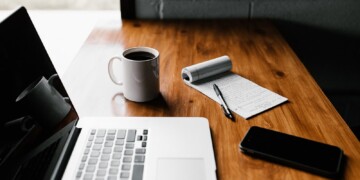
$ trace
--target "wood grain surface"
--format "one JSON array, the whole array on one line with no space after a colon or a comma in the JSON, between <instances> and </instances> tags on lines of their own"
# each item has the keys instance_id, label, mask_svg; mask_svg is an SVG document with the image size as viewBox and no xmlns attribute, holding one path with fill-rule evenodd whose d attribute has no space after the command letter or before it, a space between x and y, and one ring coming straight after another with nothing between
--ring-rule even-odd
<instances>
[{"instance_id":1,"label":"wood grain surface","mask_svg":"<svg viewBox=\"0 0 360 180\"><path fill-rule=\"evenodd\" d=\"M343 176L344 179L360 179L360 144L352 132L287 43L271 22L264 20L255 21L239 20L189 20L123 20L120 27L96 26L62 79L80 117L91 116L199 116L209 119L216 159L218 179L322 179L323 177L250 157L240 152L238 146L250 126L259 126L337 146L344 150L347 159ZM217 103L206 96L186 85L181 78L181 69L190 65L218 57L226 54L231 58L233 65L232 72L244 77L268 89L288 98L288 102L246 120L235 114L236 122L228 120ZM158 49L160 53L160 87L161 95L155 100L145 103L137 103L125 100L121 92L121 87L112 83L108 76L107 69L108 60L112 57L120 54L122 50L135 46L148 46Z\"/></svg>"}]
</instances>

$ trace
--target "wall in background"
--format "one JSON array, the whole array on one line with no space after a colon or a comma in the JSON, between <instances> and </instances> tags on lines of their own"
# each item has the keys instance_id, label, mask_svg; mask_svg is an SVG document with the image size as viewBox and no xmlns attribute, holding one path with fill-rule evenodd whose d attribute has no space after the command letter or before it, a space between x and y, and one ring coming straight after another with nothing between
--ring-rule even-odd
<instances>
[{"instance_id":1,"label":"wall in background","mask_svg":"<svg viewBox=\"0 0 360 180\"><path fill-rule=\"evenodd\" d=\"M22 5L26 7L28 9L73 9L94 10L115 10L119 9L119 0L1 0L0 3L0 10L7 10L14 9L19 6Z\"/></svg>"},{"instance_id":2,"label":"wall in background","mask_svg":"<svg viewBox=\"0 0 360 180\"><path fill-rule=\"evenodd\" d=\"M135 1L136 17L141 18L157 18L161 19L184 18L265 18L271 18L279 20L289 21L317 27L344 33L360 36L360 21L358 20L360 16L360 0L126 0L129 1ZM9 9L13 9L21 5L23 5L29 9L72 9L95 10L115 10L119 9L120 0L28 0L1 0L0 5L0 10Z\"/></svg>"},{"instance_id":3,"label":"wall in background","mask_svg":"<svg viewBox=\"0 0 360 180\"><path fill-rule=\"evenodd\" d=\"M360 23L359 19L360 15L360 0L135 0L136 17L141 18L156 18L163 19L186 18L194 19L195 18L270 18L274 19L294 22L340 32L350 34L360 35Z\"/></svg>"}]
</instances>

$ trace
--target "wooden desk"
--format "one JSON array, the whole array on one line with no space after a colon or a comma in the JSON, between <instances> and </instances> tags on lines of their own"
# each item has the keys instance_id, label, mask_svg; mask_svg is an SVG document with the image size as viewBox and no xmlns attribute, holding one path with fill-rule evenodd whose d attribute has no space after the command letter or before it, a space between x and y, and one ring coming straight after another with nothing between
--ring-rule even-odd
<instances>
[{"instance_id":1,"label":"wooden desk","mask_svg":"<svg viewBox=\"0 0 360 180\"><path fill-rule=\"evenodd\" d=\"M240 152L238 146L249 127L255 125L338 146L344 150L347 160L344 175L345 179L355 179L360 177L360 144L352 132L287 43L273 25L267 21L228 20L222 21L162 21L138 20L134 21L124 20L121 27L97 26L92 32L63 78L65 86L80 116L200 116L205 117L209 120L216 157L219 179L321 179L322 177L249 157ZM235 123L228 120L224 115L218 104L206 96L184 84L179 73L183 67L227 54L231 58L233 63L232 71L260 85L288 98L289 102L246 120L237 115ZM158 49L160 53L160 83L161 97L151 102L145 103L136 103L125 100L121 94L121 88L110 81L107 71L107 64L110 57L119 53L124 49L133 46L149 46Z\"/></svg>"}]
</instances>

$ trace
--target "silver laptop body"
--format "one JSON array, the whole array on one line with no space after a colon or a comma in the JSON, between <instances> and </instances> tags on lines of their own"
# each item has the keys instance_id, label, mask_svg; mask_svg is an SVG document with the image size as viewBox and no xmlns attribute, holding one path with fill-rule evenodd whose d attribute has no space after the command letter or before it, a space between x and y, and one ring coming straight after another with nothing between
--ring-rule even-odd
<instances>
[{"instance_id":1,"label":"silver laptop body","mask_svg":"<svg viewBox=\"0 0 360 180\"><path fill-rule=\"evenodd\" d=\"M178 180L182 179L191 180L212 180L216 179L216 166L209 124L207 119L202 117L75 117L73 121L57 132L50 135L33 148L14 151L22 141L14 142L15 146L2 157L0 163L0 176L5 179L127 179L138 180L143 179L170 180ZM0 42L1 76L7 77L3 83L7 84L7 88L2 88L1 93L7 95L4 100L6 107L4 111L4 122L25 113L26 109L18 108L14 100L22 89L39 76L47 77L57 73L25 8L20 7L0 23L0 29L2 41ZM67 95L65 90L63 94Z\"/></svg>"}]
</instances>

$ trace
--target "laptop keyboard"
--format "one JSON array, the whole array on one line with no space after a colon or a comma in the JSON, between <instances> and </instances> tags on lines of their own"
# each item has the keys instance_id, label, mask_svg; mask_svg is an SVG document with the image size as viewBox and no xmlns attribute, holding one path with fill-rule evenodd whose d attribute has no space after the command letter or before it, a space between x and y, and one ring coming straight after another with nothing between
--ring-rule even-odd
<instances>
[{"instance_id":1,"label":"laptop keyboard","mask_svg":"<svg viewBox=\"0 0 360 180\"><path fill-rule=\"evenodd\" d=\"M142 180L143 175L145 158L148 136L148 129L131 129L127 130L123 129L92 129L88 137L85 149L82 156L81 161L76 174L76 179L93 180Z\"/></svg>"}]
</instances>

